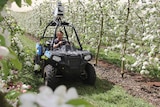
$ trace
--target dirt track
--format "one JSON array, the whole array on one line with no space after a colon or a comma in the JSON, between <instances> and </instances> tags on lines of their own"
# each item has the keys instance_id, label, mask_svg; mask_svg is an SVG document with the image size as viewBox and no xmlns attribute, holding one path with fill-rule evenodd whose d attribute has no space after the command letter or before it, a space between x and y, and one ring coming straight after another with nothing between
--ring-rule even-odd
<instances>
[{"instance_id":1,"label":"dirt track","mask_svg":"<svg viewBox=\"0 0 160 107\"><path fill-rule=\"evenodd\" d=\"M136 97L141 98L147 101L153 105L157 107L160 107L160 82L153 79L148 79L148 78L143 76L139 74L128 72L126 72L125 76L124 74L124 78L122 78L120 72L120 68L115 66L116 65L109 64L103 61L99 61L98 66L95 67L97 75L101 78L106 79L111 82L117 85L121 86L131 95Z\"/></svg>"}]
</instances>

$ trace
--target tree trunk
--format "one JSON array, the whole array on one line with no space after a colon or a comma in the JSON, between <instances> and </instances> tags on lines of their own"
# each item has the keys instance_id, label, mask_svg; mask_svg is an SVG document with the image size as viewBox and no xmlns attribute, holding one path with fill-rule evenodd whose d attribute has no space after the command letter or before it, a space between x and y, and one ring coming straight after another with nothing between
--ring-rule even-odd
<instances>
[{"instance_id":1,"label":"tree trunk","mask_svg":"<svg viewBox=\"0 0 160 107\"><path fill-rule=\"evenodd\" d=\"M103 34L103 22L104 24L103 12L101 2L99 0L99 4L101 11L100 10L101 13L100 15L101 25L99 37L99 40L96 54L96 60L95 65L99 64L98 63L98 59L101 45Z\"/></svg>"},{"instance_id":2,"label":"tree trunk","mask_svg":"<svg viewBox=\"0 0 160 107\"><path fill-rule=\"evenodd\" d=\"M125 60L122 59L125 58L125 56L126 52L125 54L126 48L127 36L128 30L129 32L128 24L127 24L129 19L130 9L130 0L128 0L127 14L126 19L125 30L125 34L123 40L123 44L122 53L121 66L121 75L123 78L125 71L124 73L125 67Z\"/></svg>"}]
</instances>

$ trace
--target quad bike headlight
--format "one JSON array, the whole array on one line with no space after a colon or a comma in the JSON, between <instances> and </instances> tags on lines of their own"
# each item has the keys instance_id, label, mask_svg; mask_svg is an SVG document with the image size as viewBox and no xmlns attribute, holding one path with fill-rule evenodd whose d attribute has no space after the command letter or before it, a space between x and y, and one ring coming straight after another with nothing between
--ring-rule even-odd
<instances>
[{"instance_id":1,"label":"quad bike headlight","mask_svg":"<svg viewBox=\"0 0 160 107\"><path fill-rule=\"evenodd\" d=\"M91 55L87 55L83 58L88 61L91 60Z\"/></svg>"},{"instance_id":2,"label":"quad bike headlight","mask_svg":"<svg viewBox=\"0 0 160 107\"><path fill-rule=\"evenodd\" d=\"M60 62L61 61L61 57L57 56L53 56L52 59L57 62Z\"/></svg>"}]
</instances>

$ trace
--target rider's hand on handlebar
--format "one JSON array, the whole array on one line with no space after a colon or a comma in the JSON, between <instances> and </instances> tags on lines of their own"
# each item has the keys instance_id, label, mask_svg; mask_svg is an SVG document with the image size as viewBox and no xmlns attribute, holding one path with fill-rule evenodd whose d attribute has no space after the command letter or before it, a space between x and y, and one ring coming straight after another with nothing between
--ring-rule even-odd
<instances>
[{"instance_id":1,"label":"rider's hand on handlebar","mask_svg":"<svg viewBox=\"0 0 160 107\"><path fill-rule=\"evenodd\" d=\"M63 41L59 41L58 44L61 45L63 44Z\"/></svg>"}]
</instances>

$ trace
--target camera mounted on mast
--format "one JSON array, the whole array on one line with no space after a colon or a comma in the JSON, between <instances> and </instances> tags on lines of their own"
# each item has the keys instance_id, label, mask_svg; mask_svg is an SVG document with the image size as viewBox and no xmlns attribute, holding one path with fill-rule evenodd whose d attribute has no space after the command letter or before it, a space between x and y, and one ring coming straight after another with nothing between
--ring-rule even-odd
<instances>
[{"instance_id":1,"label":"camera mounted on mast","mask_svg":"<svg viewBox=\"0 0 160 107\"><path fill-rule=\"evenodd\" d=\"M52 38L50 37L46 37L45 34L47 30L48 27L50 26L54 26L53 35L52 43L51 41L51 46L53 46L54 40L57 38L56 34L59 27L63 28L63 30L66 36L68 42L69 40L67 30L66 28L69 27L71 28L74 33L75 31L75 35L77 40L80 47L80 50L83 50L82 46L79 39L77 32L74 26L71 24L65 21L62 21L62 19L64 16L64 8L61 2L59 1L58 1L54 12L53 13L54 17L55 16L54 20L53 20L49 23L47 25L44 30L42 37L39 39L48 38ZM53 47L50 49L52 50Z\"/></svg>"},{"instance_id":2,"label":"camera mounted on mast","mask_svg":"<svg viewBox=\"0 0 160 107\"><path fill-rule=\"evenodd\" d=\"M58 0L57 5L54 12L54 16L56 17L55 20L58 24L61 24L62 20L62 18L64 15L64 8L60 0L59 2Z\"/></svg>"}]
</instances>

